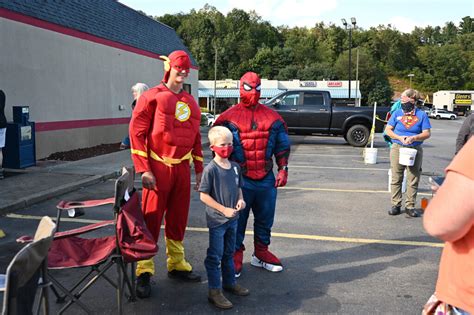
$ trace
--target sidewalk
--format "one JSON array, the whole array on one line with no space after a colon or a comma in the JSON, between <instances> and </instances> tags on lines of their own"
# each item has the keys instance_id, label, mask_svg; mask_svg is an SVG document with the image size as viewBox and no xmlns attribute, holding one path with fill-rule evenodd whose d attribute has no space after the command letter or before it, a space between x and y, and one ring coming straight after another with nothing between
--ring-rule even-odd
<instances>
[{"instance_id":1,"label":"sidewalk","mask_svg":"<svg viewBox=\"0 0 474 315\"><path fill-rule=\"evenodd\" d=\"M65 162L39 161L37 165L23 170L11 170L19 173L15 175L7 177L0 181L0 216L48 199L76 190L81 187L92 185L101 181L117 177L122 167L131 167L133 164L130 155L130 149L72 162ZM208 127L201 127L202 144L204 149L209 145L207 137Z\"/></svg>"}]
</instances>

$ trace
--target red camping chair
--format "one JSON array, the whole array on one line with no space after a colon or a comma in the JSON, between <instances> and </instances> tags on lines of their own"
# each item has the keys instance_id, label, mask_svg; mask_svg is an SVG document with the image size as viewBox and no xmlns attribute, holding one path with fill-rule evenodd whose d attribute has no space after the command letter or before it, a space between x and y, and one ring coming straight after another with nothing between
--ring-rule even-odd
<instances>
[{"instance_id":1,"label":"red camping chair","mask_svg":"<svg viewBox=\"0 0 474 315\"><path fill-rule=\"evenodd\" d=\"M61 309L59 313L63 312L75 303L88 313L92 312L84 303L79 300L84 292L94 284L98 279L103 278L109 282L117 291L118 313L122 315L124 287L128 289L130 300L135 301L135 281L134 266L136 261L151 258L157 253L157 244L145 225L141 209L138 195L133 187L134 180L133 171L124 168L121 175L117 180L115 186L115 197L107 199L76 202L61 201L57 206L58 212L56 223L59 229L61 216L66 211L70 211L74 209L83 209L108 204L113 204L114 220L105 221L66 231L56 233L48 257L48 265L50 280L53 284L52 290L58 298L58 303L70 299ZM51 270L58 269L80 268L89 267L90 271L83 276L72 288L68 289L51 275ZM107 226L115 226L115 235L93 238L85 238L78 236ZM115 264L117 269L117 280L113 281L104 273ZM130 264L130 277L127 271L127 264ZM60 295L59 290L65 295Z\"/></svg>"},{"instance_id":2,"label":"red camping chair","mask_svg":"<svg viewBox=\"0 0 474 315\"><path fill-rule=\"evenodd\" d=\"M40 222L36 231L34 238L31 239L31 243L22 248L14 257L8 267L5 275L0 274L0 292L4 292L2 315L33 314L40 314L41 309L44 315L49 313L48 293L47 289L50 284L47 277L46 264L49 249L53 240L53 234L56 226L52 220L48 217L43 217Z\"/></svg>"}]
</instances>

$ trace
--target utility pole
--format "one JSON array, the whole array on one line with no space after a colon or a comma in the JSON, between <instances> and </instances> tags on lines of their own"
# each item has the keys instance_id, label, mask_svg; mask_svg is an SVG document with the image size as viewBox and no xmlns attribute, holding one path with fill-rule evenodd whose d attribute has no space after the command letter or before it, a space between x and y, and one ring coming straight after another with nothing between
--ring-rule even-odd
<instances>
[{"instance_id":1,"label":"utility pole","mask_svg":"<svg viewBox=\"0 0 474 315\"><path fill-rule=\"evenodd\" d=\"M214 95L213 108L213 112L214 118L216 115L216 89L217 83L216 85L217 79L217 55L218 51L217 46L217 42L215 45L215 62L214 69L215 67L214 76Z\"/></svg>"},{"instance_id":2,"label":"utility pole","mask_svg":"<svg viewBox=\"0 0 474 315\"><path fill-rule=\"evenodd\" d=\"M409 78L409 87L411 90L412 84L412 77L414 77L414 75L415 74L411 73L407 75Z\"/></svg>"},{"instance_id":3,"label":"utility pole","mask_svg":"<svg viewBox=\"0 0 474 315\"><path fill-rule=\"evenodd\" d=\"M341 20L347 31L348 28L349 32L349 52L348 81L348 98L351 99L351 70L352 66L351 62L352 36L352 29L355 29L356 25L356 21L355 17L351 17L351 22L352 26L348 24L344 18L342 19Z\"/></svg>"}]
</instances>

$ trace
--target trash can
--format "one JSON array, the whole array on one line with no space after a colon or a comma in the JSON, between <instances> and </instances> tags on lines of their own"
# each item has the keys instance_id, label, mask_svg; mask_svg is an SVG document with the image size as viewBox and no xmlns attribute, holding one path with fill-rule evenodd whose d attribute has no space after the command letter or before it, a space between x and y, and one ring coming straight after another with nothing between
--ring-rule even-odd
<instances>
[{"instance_id":1,"label":"trash can","mask_svg":"<svg viewBox=\"0 0 474 315\"><path fill-rule=\"evenodd\" d=\"M29 106L13 106L13 122L7 123L6 140L4 151L4 157L3 166L6 168L11 168L18 169L36 165L35 138L35 123L29 121Z\"/></svg>"}]
</instances>

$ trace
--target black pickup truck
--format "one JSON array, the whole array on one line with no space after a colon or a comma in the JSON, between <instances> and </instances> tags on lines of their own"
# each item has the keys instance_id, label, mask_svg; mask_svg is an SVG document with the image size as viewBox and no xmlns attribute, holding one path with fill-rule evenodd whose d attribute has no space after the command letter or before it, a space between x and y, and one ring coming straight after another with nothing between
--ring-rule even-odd
<instances>
[{"instance_id":1,"label":"black pickup truck","mask_svg":"<svg viewBox=\"0 0 474 315\"><path fill-rule=\"evenodd\" d=\"M337 136L342 135L347 142L353 146L362 147L366 145L369 139L373 116L373 107L359 107L339 105L333 104L329 91L305 90L289 90L278 95L269 100L265 104L278 112L283 118L287 124L290 133L301 134L320 134L333 135ZM386 107L377 107L376 113L380 119L385 119L386 115L390 108ZM382 132L384 127L383 122L376 120L375 132Z\"/></svg>"}]
</instances>

